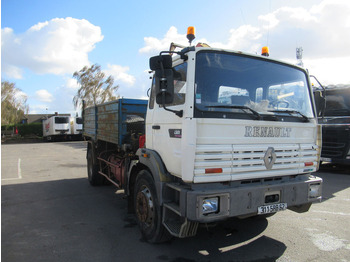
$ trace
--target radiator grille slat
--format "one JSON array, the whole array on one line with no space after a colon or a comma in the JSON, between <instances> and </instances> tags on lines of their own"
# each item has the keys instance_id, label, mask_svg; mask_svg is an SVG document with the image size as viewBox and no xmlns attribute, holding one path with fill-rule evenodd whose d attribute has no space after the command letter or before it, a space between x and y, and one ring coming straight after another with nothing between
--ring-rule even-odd
<instances>
[{"instance_id":1,"label":"radiator grille slat","mask_svg":"<svg viewBox=\"0 0 350 262\"><path fill-rule=\"evenodd\" d=\"M200 181L201 177L216 176L223 175L227 180L227 175L231 175L231 180L241 179L245 177L256 177L271 176L280 170L280 175L287 175L291 174L291 169L296 174L316 171L318 146L313 144L285 144L271 145L261 144L259 145L197 145L196 150L194 174L195 180ZM223 173L218 174L206 173L204 169L217 168L219 167L223 169ZM265 155L269 147L274 149L275 158L273 160L270 154L265 161ZM267 168L265 164L265 162L275 161L271 168ZM304 167L306 162L312 162L313 166Z\"/></svg>"}]
</instances>

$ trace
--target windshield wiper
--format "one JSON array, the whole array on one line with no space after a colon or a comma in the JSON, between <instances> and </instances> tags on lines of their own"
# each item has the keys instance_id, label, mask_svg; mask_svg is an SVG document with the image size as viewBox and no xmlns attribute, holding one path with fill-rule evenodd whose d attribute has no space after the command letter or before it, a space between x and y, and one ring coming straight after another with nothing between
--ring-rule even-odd
<instances>
[{"instance_id":1,"label":"windshield wiper","mask_svg":"<svg viewBox=\"0 0 350 262\"><path fill-rule=\"evenodd\" d=\"M280 113L287 113L293 115L291 114L296 114L300 116L301 116L301 117L304 121L305 122L309 122L309 121L308 117L303 114L300 112L296 110L270 110L267 112Z\"/></svg>"},{"instance_id":2,"label":"windshield wiper","mask_svg":"<svg viewBox=\"0 0 350 262\"><path fill-rule=\"evenodd\" d=\"M256 111L252 109L249 107L245 106L229 105L212 105L208 106L204 106L207 108L221 108L236 109L240 109L244 111L242 112L247 112L243 110L248 110L254 114L252 115L255 115L257 120L259 120L261 119L261 115Z\"/></svg>"}]
</instances>

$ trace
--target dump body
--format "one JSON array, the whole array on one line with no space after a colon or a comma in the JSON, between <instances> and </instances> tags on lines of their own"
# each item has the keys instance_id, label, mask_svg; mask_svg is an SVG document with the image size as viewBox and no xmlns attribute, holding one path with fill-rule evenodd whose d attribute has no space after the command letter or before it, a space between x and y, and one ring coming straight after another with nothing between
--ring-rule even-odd
<instances>
[{"instance_id":1,"label":"dump body","mask_svg":"<svg viewBox=\"0 0 350 262\"><path fill-rule=\"evenodd\" d=\"M120 99L114 101L91 107L85 109L83 115L83 135L88 138L94 141L103 141L122 146L122 144L130 144L131 134L136 133L144 133L144 124L147 108L147 101L139 99Z\"/></svg>"}]
</instances>

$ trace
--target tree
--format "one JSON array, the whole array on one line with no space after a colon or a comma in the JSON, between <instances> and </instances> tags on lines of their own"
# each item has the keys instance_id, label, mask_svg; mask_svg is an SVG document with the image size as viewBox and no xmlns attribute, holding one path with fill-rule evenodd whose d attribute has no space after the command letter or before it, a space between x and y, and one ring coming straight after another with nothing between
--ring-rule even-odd
<instances>
[{"instance_id":1,"label":"tree","mask_svg":"<svg viewBox=\"0 0 350 262\"><path fill-rule=\"evenodd\" d=\"M101 72L101 68L99 64L95 64L90 67L86 66L78 72L74 72L73 76L77 81L80 85L80 87L73 99L73 103L76 109L78 105L83 99L85 102L85 107L96 105L116 99L115 93L119 87L118 85L114 86L114 79L111 75L106 78L105 73Z\"/></svg>"},{"instance_id":2,"label":"tree","mask_svg":"<svg viewBox=\"0 0 350 262\"><path fill-rule=\"evenodd\" d=\"M23 118L25 113L27 114L29 110L29 106L27 104L27 96L18 88L16 88L15 84L7 81L2 81L1 84L1 124L3 125L16 124L20 122Z\"/></svg>"}]
</instances>

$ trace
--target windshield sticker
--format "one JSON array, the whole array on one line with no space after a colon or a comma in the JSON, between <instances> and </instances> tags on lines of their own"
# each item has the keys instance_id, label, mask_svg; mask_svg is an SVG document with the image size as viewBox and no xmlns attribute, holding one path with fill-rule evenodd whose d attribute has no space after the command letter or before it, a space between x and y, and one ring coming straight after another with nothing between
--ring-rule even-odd
<instances>
[{"instance_id":1,"label":"windshield sticker","mask_svg":"<svg viewBox=\"0 0 350 262\"><path fill-rule=\"evenodd\" d=\"M199 104L201 103L201 94L196 94L196 103Z\"/></svg>"},{"instance_id":2,"label":"windshield sticker","mask_svg":"<svg viewBox=\"0 0 350 262\"><path fill-rule=\"evenodd\" d=\"M292 128L282 127L269 127L251 126L246 126L245 129L245 137L289 137L291 136Z\"/></svg>"}]
</instances>

